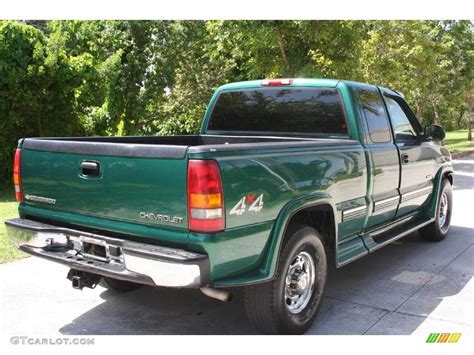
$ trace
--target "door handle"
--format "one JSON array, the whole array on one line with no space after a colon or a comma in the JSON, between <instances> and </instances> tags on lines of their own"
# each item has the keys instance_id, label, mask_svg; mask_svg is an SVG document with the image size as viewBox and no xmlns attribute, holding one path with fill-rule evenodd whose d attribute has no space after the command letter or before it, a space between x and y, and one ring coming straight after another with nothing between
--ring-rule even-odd
<instances>
[{"instance_id":1,"label":"door handle","mask_svg":"<svg viewBox=\"0 0 474 355\"><path fill-rule=\"evenodd\" d=\"M100 166L98 162L88 161L85 161L81 162L81 171L82 175L89 177L99 177L100 175Z\"/></svg>"},{"instance_id":2,"label":"door handle","mask_svg":"<svg viewBox=\"0 0 474 355\"><path fill-rule=\"evenodd\" d=\"M403 164L408 164L410 160L408 154L403 154L402 153L401 158Z\"/></svg>"}]
</instances>

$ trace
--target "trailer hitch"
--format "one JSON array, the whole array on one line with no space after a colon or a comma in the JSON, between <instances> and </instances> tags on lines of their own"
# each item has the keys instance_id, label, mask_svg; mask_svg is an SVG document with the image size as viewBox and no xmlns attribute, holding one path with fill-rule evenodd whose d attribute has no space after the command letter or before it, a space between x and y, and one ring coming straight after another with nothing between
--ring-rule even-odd
<instances>
[{"instance_id":1,"label":"trailer hitch","mask_svg":"<svg viewBox=\"0 0 474 355\"><path fill-rule=\"evenodd\" d=\"M67 277L72 283L73 288L81 290L85 287L89 288L94 289L99 282L102 276L95 274L91 273L77 270L71 268L68 273Z\"/></svg>"}]
</instances>

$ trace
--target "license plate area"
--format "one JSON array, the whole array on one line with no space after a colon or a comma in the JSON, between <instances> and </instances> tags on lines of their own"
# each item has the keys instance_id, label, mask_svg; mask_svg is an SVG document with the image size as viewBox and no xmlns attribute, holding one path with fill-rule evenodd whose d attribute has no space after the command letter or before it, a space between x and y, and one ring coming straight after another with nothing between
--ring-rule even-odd
<instances>
[{"instance_id":1,"label":"license plate area","mask_svg":"<svg viewBox=\"0 0 474 355\"><path fill-rule=\"evenodd\" d=\"M106 242L88 238L82 237L81 240L81 254L85 257L93 259L100 261L109 262L110 258L109 248Z\"/></svg>"}]
</instances>

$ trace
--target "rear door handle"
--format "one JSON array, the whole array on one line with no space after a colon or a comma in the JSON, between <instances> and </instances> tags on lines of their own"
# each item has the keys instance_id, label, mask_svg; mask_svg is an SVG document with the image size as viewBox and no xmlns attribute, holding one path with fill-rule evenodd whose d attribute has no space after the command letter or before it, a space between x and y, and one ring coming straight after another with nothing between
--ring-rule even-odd
<instances>
[{"instance_id":1,"label":"rear door handle","mask_svg":"<svg viewBox=\"0 0 474 355\"><path fill-rule=\"evenodd\" d=\"M403 164L408 164L410 160L409 161L409 157L408 154L403 154L402 153L401 158Z\"/></svg>"},{"instance_id":2,"label":"rear door handle","mask_svg":"<svg viewBox=\"0 0 474 355\"><path fill-rule=\"evenodd\" d=\"M81 162L81 173L83 176L90 177L99 177L100 175L100 166L98 162L90 161L85 161Z\"/></svg>"}]
</instances>

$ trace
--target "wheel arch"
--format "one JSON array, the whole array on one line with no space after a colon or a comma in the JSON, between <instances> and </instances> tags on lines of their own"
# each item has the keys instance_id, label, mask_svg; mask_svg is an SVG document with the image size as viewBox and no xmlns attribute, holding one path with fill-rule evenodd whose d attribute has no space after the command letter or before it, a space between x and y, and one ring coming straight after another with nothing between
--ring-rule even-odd
<instances>
[{"instance_id":1,"label":"wheel arch","mask_svg":"<svg viewBox=\"0 0 474 355\"><path fill-rule=\"evenodd\" d=\"M434 182L433 196L429 205L428 210L428 217L434 218L435 216L439 199L439 193L441 188L442 180L447 179L453 186L453 170L452 166L446 166L440 168L437 173Z\"/></svg>"},{"instance_id":2,"label":"wheel arch","mask_svg":"<svg viewBox=\"0 0 474 355\"><path fill-rule=\"evenodd\" d=\"M263 281L269 280L273 278L276 270L281 250L286 240L285 237L291 233L291 229L299 225L306 224L314 228L323 235L325 247L332 248L337 236L337 214L335 205L330 195L326 193L315 193L288 202L281 210L276 220L269 239L269 245L261 265L261 271L265 276ZM314 218L316 216L324 216L323 222ZM324 223L330 223L329 227Z\"/></svg>"}]
</instances>

